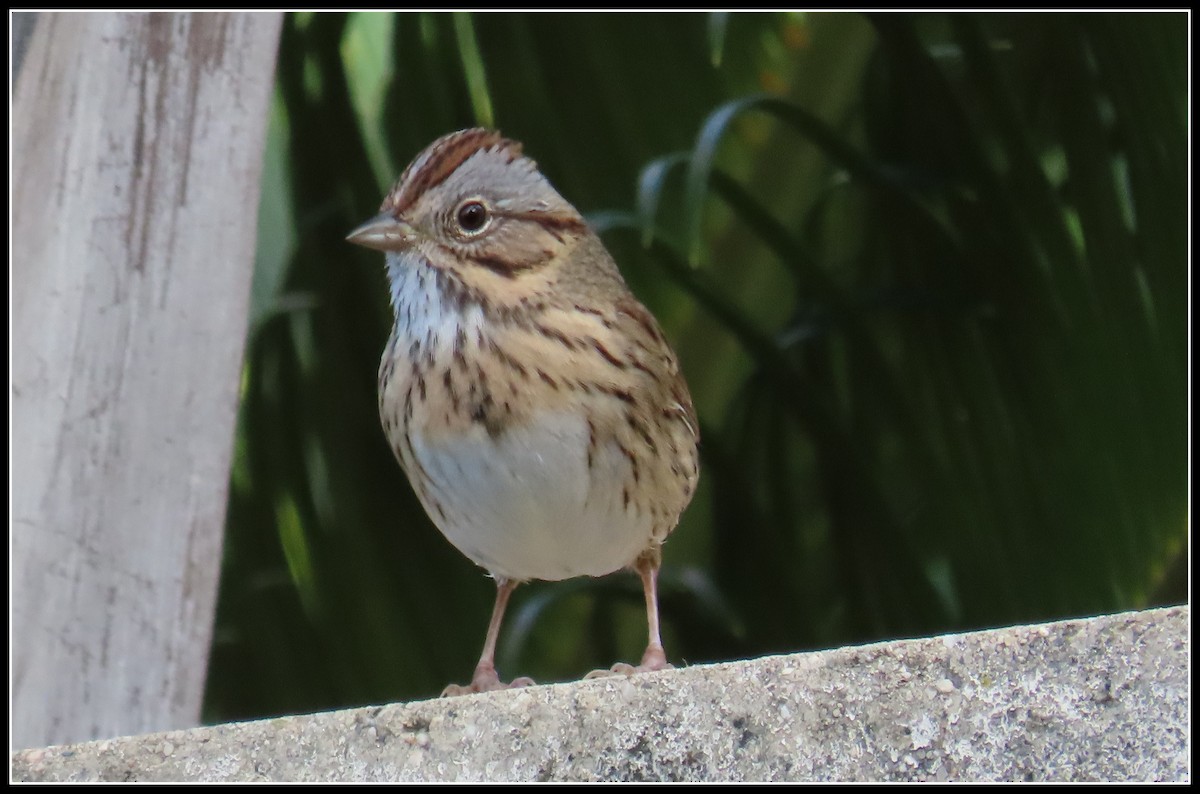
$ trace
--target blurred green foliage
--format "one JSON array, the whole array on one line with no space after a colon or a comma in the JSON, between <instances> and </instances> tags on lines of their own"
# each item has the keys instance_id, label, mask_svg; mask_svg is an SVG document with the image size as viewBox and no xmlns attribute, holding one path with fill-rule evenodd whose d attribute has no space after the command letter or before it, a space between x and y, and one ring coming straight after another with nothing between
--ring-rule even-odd
<instances>
[{"instance_id":1,"label":"blurred green foliage","mask_svg":"<svg viewBox=\"0 0 1200 794\"><path fill-rule=\"evenodd\" d=\"M494 586L428 522L385 443L376 412L376 368L390 324L381 256L346 245L343 235L374 213L387 187L414 154L444 132L483 122L521 140L554 184L600 228L634 290L660 319L679 352L703 422L702 488L666 548L661 597L668 654L685 664L1184 601L1187 548L1187 20L1184 14L374 14L305 14L285 20L260 217L261 230L218 614L204 716L213 721L424 697L468 678L483 638ZM501 642L500 673L560 681L641 653L645 622L635 577L619 573L604 579L531 584L518 589Z\"/></svg>"}]
</instances>

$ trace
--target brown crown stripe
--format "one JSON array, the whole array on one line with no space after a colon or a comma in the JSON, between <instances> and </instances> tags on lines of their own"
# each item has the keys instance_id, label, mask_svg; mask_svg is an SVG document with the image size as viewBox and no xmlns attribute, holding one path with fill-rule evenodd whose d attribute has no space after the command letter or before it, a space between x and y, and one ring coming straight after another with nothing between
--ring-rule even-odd
<instances>
[{"instance_id":1,"label":"brown crown stripe","mask_svg":"<svg viewBox=\"0 0 1200 794\"><path fill-rule=\"evenodd\" d=\"M464 162L478 151L494 148L501 149L509 154L510 160L520 156L522 144L502 137L498 132L481 128L472 128L448 135L434 143L413 161L404 172L393 189L384 200L381 211L398 215L410 207L420 195L442 183Z\"/></svg>"}]
</instances>

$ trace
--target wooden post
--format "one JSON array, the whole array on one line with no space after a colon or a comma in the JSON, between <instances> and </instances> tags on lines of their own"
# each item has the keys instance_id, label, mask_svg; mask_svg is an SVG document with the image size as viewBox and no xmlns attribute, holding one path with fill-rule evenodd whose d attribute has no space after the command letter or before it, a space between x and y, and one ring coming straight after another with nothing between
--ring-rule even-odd
<instances>
[{"instance_id":1,"label":"wooden post","mask_svg":"<svg viewBox=\"0 0 1200 794\"><path fill-rule=\"evenodd\" d=\"M276 13L40 13L20 66L13 100L12 385L13 411L12 654L12 745L26 747L194 725L198 722L211 635L254 251L260 175L281 17Z\"/></svg>"}]
</instances>

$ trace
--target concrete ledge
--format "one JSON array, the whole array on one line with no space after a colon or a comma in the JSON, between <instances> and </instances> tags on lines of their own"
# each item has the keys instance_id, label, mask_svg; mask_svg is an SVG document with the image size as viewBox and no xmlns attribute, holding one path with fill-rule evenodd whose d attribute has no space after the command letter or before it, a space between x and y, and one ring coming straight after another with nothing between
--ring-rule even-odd
<instances>
[{"instance_id":1,"label":"concrete ledge","mask_svg":"<svg viewBox=\"0 0 1200 794\"><path fill-rule=\"evenodd\" d=\"M1189 781L1189 607L1174 608L696 667L625 678L610 678L467 697L334 712L15 752L12 757L13 781L574 781L994 780Z\"/></svg>"}]
</instances>

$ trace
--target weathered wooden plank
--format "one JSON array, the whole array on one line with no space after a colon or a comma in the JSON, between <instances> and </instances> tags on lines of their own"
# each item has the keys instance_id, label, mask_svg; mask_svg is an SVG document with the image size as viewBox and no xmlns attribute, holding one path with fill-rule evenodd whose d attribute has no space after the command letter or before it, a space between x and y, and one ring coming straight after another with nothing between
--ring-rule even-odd
<instances>
[{"instance_id":1,"label":"weathered wooden plank","mask_svg":"<svg viewBox=\"0 0 1200 794\"><path fill-rule=\"evenodd\" d=\"M18 75L13 104L13 451L13 746L61 742L191 725L198 721L211 632L253 258L261 165L281 17L276 14L40 13Z\"/></svg>"}]
</instances>

